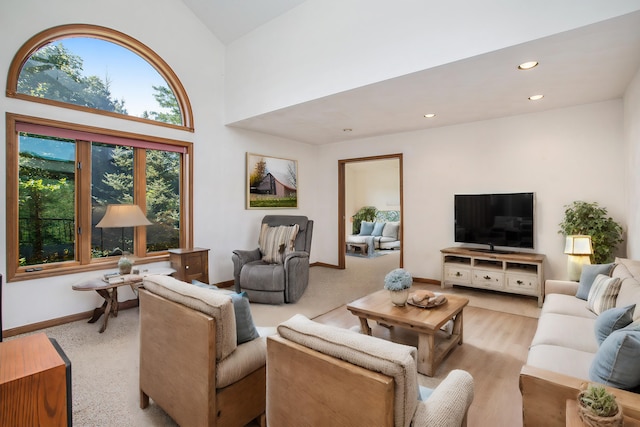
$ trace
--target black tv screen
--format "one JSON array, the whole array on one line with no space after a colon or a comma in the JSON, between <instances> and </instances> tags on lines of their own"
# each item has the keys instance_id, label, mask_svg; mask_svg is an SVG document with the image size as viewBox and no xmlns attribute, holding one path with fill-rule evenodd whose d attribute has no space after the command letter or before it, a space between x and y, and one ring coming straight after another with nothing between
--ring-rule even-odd
<instances>
[{"instance_id":1,"label":"black tv screen","mask_svg":"<svg viewBox=\"0 0 640 427\"><path fill-rule=\"evenodd\" d=\"M494 250L494 246L518 248L534 248L534 193L506 193L502 194L456 194L454 199L455 209L455 242L477 244L485 244L490 246L489 250Z\"/></svg>"}]
</instances>

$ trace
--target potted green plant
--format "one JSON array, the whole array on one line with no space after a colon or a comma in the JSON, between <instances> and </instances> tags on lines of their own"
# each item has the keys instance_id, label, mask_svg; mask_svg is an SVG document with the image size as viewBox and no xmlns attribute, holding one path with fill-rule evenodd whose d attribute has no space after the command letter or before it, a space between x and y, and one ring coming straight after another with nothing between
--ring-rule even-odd
<instances>
[{"instance_id":1,"label":"potted green plant","mask_svg":"<svg viewBox=\"0 0 640 427\"><path fill-rule=\"evenodd\" d=\"M390 292L390 297L393 304L399 306L404 306L408 298L410 288L412 284L412 277L410 273L401 268L397 268L388 273L385 277L384 282L384 288Z\"/></svg>"},{"instance_id":2,"label":"potted green plant","mask_svg":"<svg viewBox=\"0 0 640 427\"><path fill-rule=\"evenodd\" d=\"M587 389L581 391L578 395L578 411L581 419L585 425L593 427L614 426L623 426L623 419L622 408L617 405L615 396L607 391L603 386L595 385L590 385Z\"/></svg>"},{"instance_id":3,"label":"potted green plant","mask_svg":"<svg viewBox=\"0 0 640 427\"><path fill-rule=\"evenodd\" d=\"M590 203L582 201L575 201L570 205L565 205L564 220L559 224L560 228L559 233L566 236L573 235L587 235L591 236L593 248L592 262L595 264L601 264L612 262L614 257L613 252L619 243L623 242L621 225L608 216L607 209L599 206L597 202Z\"/></svg>"}]
</instances>

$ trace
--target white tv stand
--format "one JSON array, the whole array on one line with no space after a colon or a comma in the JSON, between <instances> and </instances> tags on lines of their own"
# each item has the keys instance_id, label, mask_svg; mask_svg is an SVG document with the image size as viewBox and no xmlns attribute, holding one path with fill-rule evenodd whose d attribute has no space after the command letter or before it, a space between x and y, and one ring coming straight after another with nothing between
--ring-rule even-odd
<instances>
[{"instance_id":1,"label":"white tv stand","mask_svg":"<svg viewBox=\"0 0 640 427\"><path fill-rule=\"evenodd\" d=\"M488 252L460 247L442 248L442 288L451 287L455 285L493 290L502 292L533 296L538 297L538 307L542 306L544 295L544 284L543 263L545 256L541 254L529 253L522 253Z\"/></svg>"}]
</instances>

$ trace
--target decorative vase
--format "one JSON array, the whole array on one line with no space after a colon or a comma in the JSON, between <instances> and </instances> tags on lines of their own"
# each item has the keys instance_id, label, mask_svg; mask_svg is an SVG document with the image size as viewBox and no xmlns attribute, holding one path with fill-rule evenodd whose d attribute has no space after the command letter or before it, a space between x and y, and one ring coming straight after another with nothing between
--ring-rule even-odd
<instances>
[{"instance_id":1,"label":"decorative vase","mask_svg":"<svg viewBox=\"0 0 640 427\"><path fill-rule=\"evenodd\" d=\"M581 403L580 398L581 392L578 396L578 414L585 426L594 427L623 427L623 416L622 407L618 405L618 411L615 415L608 417L603 417L593 414L590 410Z\"/></svg>"},{"instance_id":2,"label":"decorative vase","mask_svg":"<svg viewBox=\"0 0 640 427\"><path fill-rule=\"evenodd\" d=\"M389 291L390 295L391 302L395 305L398 306L403 306L406 304L409 294L409 289L407 288L408 289L404 289L396 291Z\"/></svg>"},{"instance_id":3,"label":"decorative vase","mask_svg":"<svg viewBox=\"0 0 640 427\"><path fill-rule=\"evenodd\" d=\"M126 274L130 274L132 269L133 264L132 260L123 255L120 259L119 258L118 265L119 273L123 275Z\"/></svg>"}]
</instances>

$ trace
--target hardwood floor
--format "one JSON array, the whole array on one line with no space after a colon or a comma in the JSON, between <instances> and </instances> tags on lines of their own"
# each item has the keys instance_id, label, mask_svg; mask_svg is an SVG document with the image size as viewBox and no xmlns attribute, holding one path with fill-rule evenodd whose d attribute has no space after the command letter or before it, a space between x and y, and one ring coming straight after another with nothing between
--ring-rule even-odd
<instances>
[{"instance_id":1,"label":"hardwood floor","mask_svg":"<svg viewBox=\"0 0 640 427\"><path fill-rule=\"evenodd\" d=\"M449 354L442 363L436 372L434 378L421 377L421 385L433 386L445 377L447 373L453 369L462 369L468 371L474 377L475 397L469 411L468 427L502 426L517 427L522 426L522 402L518 384L519 372L527 357L528 347L531 342L537 326L537 319L533 318L467 306L464 311L464 343ZM400 328L388 328L371 324L374 336L417 347L417 334ZM359 328L359 320L342 306L313 320L345 328Z\"/></svg>"}]
</instances>

